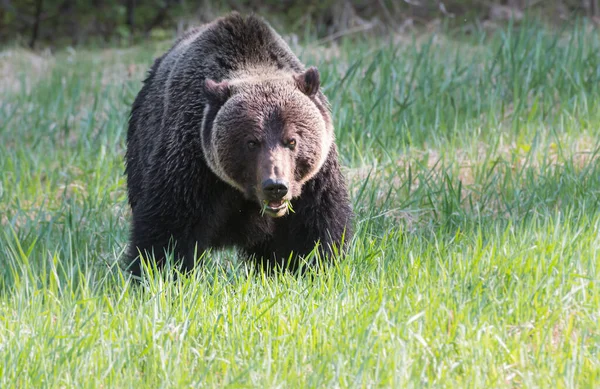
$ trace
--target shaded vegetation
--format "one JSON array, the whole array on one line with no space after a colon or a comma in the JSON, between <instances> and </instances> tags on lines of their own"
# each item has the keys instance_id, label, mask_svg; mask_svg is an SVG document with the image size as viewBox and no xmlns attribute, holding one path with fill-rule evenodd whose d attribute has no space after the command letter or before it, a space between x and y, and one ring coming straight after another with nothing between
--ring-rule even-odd
<instances>
[{"instance_id":1,"label":"shaded vegetation","mask_svg":"<svg viewBox=\"0 0 600 389\"><path fill-rule=\"evenodd\" d=\"M394 0L285 0L230 0L215 2L203 0L95 0L91 1L71 0L1 0L0 5L0 42L17 43L31 47L60 47L66 45L128 45L133 42L146 40L150 37L165 38L181 32L190 26L209 21L226 11L256 12L268 18L279 30L294 34L333 38L364 31L375 33L402 32L417 28L432 28L441 22L465 32L502 25L510 18L520 20L526 15L539 17L554 24L570 22L583 15L595 19L600 16L600 0L425 0L398 1Z\"/></svg>"}]
</instances>

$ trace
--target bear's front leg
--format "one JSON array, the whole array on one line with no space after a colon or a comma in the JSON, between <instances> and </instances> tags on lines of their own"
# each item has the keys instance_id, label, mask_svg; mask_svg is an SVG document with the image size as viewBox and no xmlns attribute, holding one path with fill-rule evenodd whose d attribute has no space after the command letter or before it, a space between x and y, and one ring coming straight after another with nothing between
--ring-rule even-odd
<instances>
[{"instance_id":1,"label":"bear's front leg","mask_svg":"<svg viewBox=\"0 0 600 389\"><path fill-rule=\"evenodd\" d=\"M341 173L337 159L337 150L334 148L325 164L316 177L305 184L300 197L293 202L294 212L281 220L281 226L277 226L278 234L285 234L287 239L279 236L278 241L287 241L288 246L279 248L280 255L285 255L286 251L292 251L301 256L305 256L315 249L315 244L319 244L318 250L323 260L330 260L336 252L342 252L352 238L353 233L352 224L354 216L349 198L345 180Z\"/></svg>"},{"instance_id":2,"label":"bear's front leg","mask_svg":"<svg viewBox=\"0 0 600 389\"><path fill-rule=\"evenodd\" d=\"M128 254L128 265L127 269L135 276L141 277L142 273L142 264L140 258L140 253L146 261L153 261L159 269L165 266L167 255L172 253L177 266L180 266L182 271L188 271L192 269L194 265L194 260L195 246L191 241L189 232L182 228L169 228L169 225L161 221L137 217L134 213L134 217Z\"/></svg>"},{"instance_id":3,"label":"bear's front leg","mask_svg":"<svg viewBox=\"0 0 600 389\"><path fill-rule=\"evenodd\" d=\"M317 252L323 260L328 261L332 260L335 254L341 252L347 245L352 236L351 222L352 218L352 212L347 202L338 202L325 195L316 202L302 200L295 202L294 208L295 212L275 221L274 235L268 239L244 250L244 254L249 258L259 271L262 270L268 273L283 269L296 273L302 266L304 270L314 264L313 262L306 264L302 262L317 248Z\"/></svg>"}]
</instances>

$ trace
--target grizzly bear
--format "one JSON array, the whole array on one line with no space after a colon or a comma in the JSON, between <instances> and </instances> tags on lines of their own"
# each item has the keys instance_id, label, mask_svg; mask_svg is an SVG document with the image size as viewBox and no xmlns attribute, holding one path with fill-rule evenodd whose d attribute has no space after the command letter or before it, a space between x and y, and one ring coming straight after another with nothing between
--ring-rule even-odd
<instances>
[{"instance_id":1,"label":"grizzly bear","mask_svg":"<svg viewBox=\"0 0 600 389\"><path fill-rule=\"evenodd\" d=\"M127 265L134 276L142 273L140 258L153 258L157 266L163 266L167 253L172 253L184 271L192 268L200 255L209 248L235 247L246 258L262 268L296 270L303 259L317 247L320 254L328 259L351 238L352 213L347 187L340 168L329 104L321 90L319 72L315 67L305 68L281 37L262 18L234 13L187 33L165 54L155 61L132 106L127 136L126 167L128 198L132 211L132 223Z\"/></svg>"}]
</instances>

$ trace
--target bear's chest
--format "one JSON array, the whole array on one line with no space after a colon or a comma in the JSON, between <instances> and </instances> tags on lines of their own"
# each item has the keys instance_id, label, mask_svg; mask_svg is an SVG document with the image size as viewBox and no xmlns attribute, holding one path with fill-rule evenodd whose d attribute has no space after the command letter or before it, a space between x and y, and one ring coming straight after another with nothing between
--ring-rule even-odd
<instances>
[{"instance_id":1,"label":"bear's chest","mask_svg":"<svg viewBox=\"0 0 600 389\"><path fill-rule=\"evenodd\" d=\"M270 238L274 234L275 226L274 220L266 215L261 215L260 211L256 205L248 201L240 201L225 212L221 213L210 226L198 226L196 229L197 240L206 242L208 246L217 248L234 246L245 247L251 246Z\"/></svg>"}]
</instances>

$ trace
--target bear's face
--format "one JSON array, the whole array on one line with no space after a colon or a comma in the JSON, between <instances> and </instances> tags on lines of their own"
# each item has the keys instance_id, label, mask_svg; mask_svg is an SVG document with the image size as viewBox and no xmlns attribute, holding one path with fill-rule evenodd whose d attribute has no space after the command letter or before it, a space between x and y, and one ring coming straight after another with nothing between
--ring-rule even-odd
<instances>
[{"instance_id":1,"label":"bear's face","mask_svg":"<svg viewBox=\"0 0 600 389\"><path fill-rule=\"evenodd\" d=\"M333 141L333 131L329 114L323 103L315 98L319 85L319 78L317 70L312 68L303 73L287 77L243 79L218 83L207 80L207 102L202 129L202 148L208 164L212 171L224 181L242 192L249 199L257 201L269 216L276 217L284 216L288 209L286 202L301 195L302 186L319 171L326 159Z\"/></svg>"}]
</instances>

